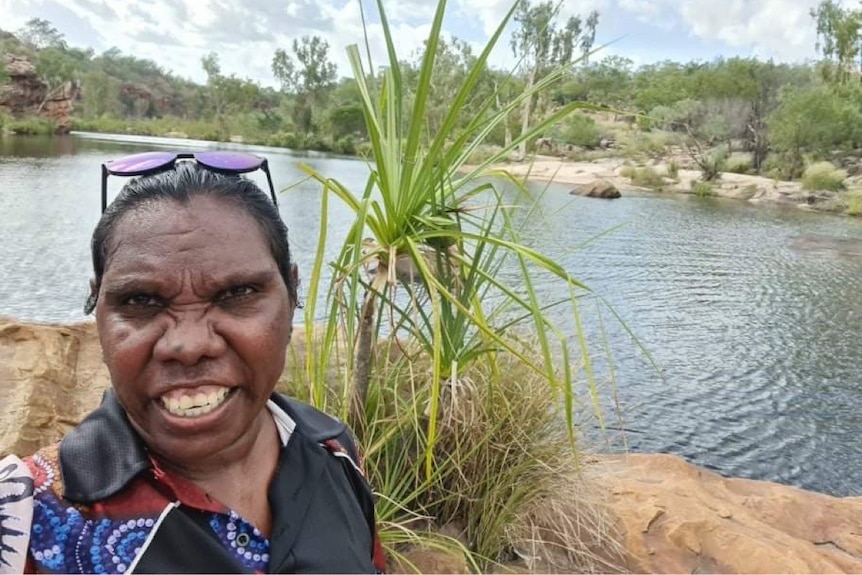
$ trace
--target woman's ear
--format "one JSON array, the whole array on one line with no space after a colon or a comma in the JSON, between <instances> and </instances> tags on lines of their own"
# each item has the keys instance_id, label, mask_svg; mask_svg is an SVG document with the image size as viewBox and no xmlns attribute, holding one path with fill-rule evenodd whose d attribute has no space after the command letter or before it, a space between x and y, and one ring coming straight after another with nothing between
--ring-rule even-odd
<instances>
[{"instance_id":1,"label":"woman's ear","mask_svg":"<svg viewBox=\"0 0 862 575\"><path fill-rule=\"evenodd\" d=\"M297 301L293 302L294 306L301 307L299 296L300 280L299 278L298 267L295 263L291 264L290 271L290 276L291 282L294 287L294 291L297 295Z\"/></svg>"},{"instance_id":2,"label":"woman's ear","mask_svg":"<svg viewBox=\"0 0 862 575\"><path fill-rule=\"evenodd\" d=\"M87 297L84 309L86 315L92 314L95 310L97 302L98 296L99 286L97 283L95 278L91 278L89 282L89 293Z\"/></svg>"}]
</instances>

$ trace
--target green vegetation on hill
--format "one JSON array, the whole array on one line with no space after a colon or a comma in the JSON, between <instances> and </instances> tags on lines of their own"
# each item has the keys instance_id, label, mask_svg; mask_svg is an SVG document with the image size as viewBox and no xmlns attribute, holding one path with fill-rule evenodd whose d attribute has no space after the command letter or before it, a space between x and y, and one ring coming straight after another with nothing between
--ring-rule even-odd
<instances>
[{"instance_id":1,"label":"green vegetation on hill","mask_svg":"<svg viewBox=\"0 0 862 575\"><path fill-rule=\"evenodd\" d=\"M223 73L217 53L209 53L200 62L208 78L205 85L198 84L169 73L154 62L126 54L115 48L98 55L91 49L71 48L49 21L32 19L17 33L0 32L0 64L8 55L22 56L34 63L41 79L52 89L73 80L83 88L75 109L73 129L162 135L173 131L196 139L225 140L239 135L245 142L354 154L368 135L355 80L337 77L327 42L316 36L296 38L289 47L277 49L272 59L272 72L280 84L279 88L265 87L252 80ZM494 94L494 105L483 113L487 116L507 108L528 85L540 85L553 66L572 63L591 48L599 15L593 14L584 20L574 17L559 22L551 2L535 3L523 2L515 14L521 45L515 50L524 66L518 77L482 64L474 96L467 104L476 112ZM440 129L450 99L478 59L467 43L454 39L448 42L441 39L436 48L438 57L429 96L427 121L433 130ZM519 106L525 113L496 129L490 141L500 144L536 124L549 108L539 97ZM409 94L415 94L423 53L414 53L399 64ZM557 46L552 55L532 47L550 42ZM9 81L8 76L0 76L0 83Z\"/></svg>"},{"instance_id":2,"label":"green vegetation on hill","mask_svg":"<svg viewBox=\"0 0 862 575\"><path fill-rule=\"evenodd\" d=\"M856 176L862 169L857 152L862 144L862 88L858 66L862 12L825 0L811 12L822 60L814 64L782 64L750 58L719 59L709 62L662 62L639 67L621 56L583 58L593 48L599 14L563 20L555 11L553 2L522 1L513 13L512 53L518 67L513 71L473 66L478 59L469 44L456 38L439 41L424 121L430 131L466 129L467 124L442 125L450 99L471 73L477 74L473 97L464 103L467 110L485 118L507 109L507 121L496 125L484 140L489 149L501 148L570 102L590 103L538 137L522 142L515 155L522 158L529 150L587 159L608 153L634 158L688 157L686 164L702 169L705 181L717 178L717 170L764 175L778 179L800 179L809 165L826 160ZM272 55L272 70L280 86L273 88L222 71L217 53L210 53L200 62L208 80L202 85L167 72L156 63L111 49L101 54L71 46L46 20L33 19L17 33L0 32L0 57L13 54L29 58L51 90L69 80L79 81L82 92L72 127L79 130L163 135L168 134L223 141L239 135L243 142L351 154L368 152L368 138L356 80L337 77L327 42L316 36L298 38ZM424 53L420 51L400 60L399 71L409 99L416 95ZM550 71L560 66L569 67L568 77L553 85L543 85ZM513 106L518 94L537 86L536 96ZM35 123L22 125L19 131L31 133L44 127ZM479 149L474 160L479 161L490 151ZM10 80L0 69L0 84Z\"/></svg>"}]
</instances>

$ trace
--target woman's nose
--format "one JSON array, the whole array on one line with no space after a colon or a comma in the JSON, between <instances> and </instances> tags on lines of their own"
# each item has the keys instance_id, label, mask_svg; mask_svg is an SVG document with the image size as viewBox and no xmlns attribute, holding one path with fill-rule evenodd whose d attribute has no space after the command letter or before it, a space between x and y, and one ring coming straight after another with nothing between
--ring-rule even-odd
<instances>
[{"instance_id":1,"label":"woman's nose","mask_svg":"<svg viewBox=\"0 0 862 575\"><path fill-rule=\"evenodd\" d=\"M177 361L184 365L194 365L203 359L213 359L219 357L226 350L226 342L217 332L213 323L208 317L206 313L187 312L175 315L170 324L157 342L154 351L154 358L160 361Z\"/></svg>"}]
</instances>

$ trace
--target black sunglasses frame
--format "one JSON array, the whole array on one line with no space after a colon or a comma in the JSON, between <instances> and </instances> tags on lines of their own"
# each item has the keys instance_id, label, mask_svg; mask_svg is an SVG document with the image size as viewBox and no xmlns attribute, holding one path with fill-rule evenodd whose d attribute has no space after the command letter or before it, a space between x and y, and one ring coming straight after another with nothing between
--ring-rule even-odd
<instances>
[{"instance_id":1,"label":"black sunglasses frame","mask_svg":"<svg viewBox=\"0 0 862 575\"><path fill-rule=\"evenodd\" d=\"M195 160L198 164L211 171L224 174L233 174L238 175L252 172L261 169L266 176L273 204L277 207L278 203L267 159L257 156L261 162L258 166L247 169L222 169L213 167L197 158L197 153L175 153L174 159L162 165L134 172L115 173L111 171L108 163L102 163L101 168L101 211L103 215L107 208L107 182L109 174L119 177L135 177L153 174L175 168L177 161L183 160Z\"/></svg>"}]
</instances>

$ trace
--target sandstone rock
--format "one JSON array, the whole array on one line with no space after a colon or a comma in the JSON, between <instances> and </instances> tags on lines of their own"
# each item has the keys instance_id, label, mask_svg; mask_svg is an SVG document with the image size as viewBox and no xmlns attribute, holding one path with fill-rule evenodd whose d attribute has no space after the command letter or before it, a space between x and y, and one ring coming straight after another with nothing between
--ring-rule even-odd
<instances>
[{"instance_id":1,"label":"sandstone rock","mask_svg":"<svg viewBox=\"0 0 862 575\"><path fill-rule=\"evenodd\" d=\"M729 479L689 464L677 456L657 455L602 456L598 474L610 492L612 512L619 520L624 546L630 554L628 568L634 573L862 573L862 498L837 498L772 483L742 479Z\"/></svg>"},{"instance_id":2,"label":"sandstone rock","mask_svg":"<svg viewBox=\"0 0 862 575\"><path fill-rule=\"evenodd\" d=\"M579 195L588 197L608 199L613 199L620 198L621 194L615 185L608 181L603 179L599 179L587 185L578 188L570 192L574 195Z\"/></svg>"},{"instance_id":3,"label":"sandstone rock","mask_svg":"<svg viewBox=\"0 0 862 575\"><path fill-rule=\"evenodd\" d=\"M39 115L54 121L59 133L67 133L70 129L74 103L80 95L80 88L77 82L66 82L49 93L48 85L38 76L34 65L25 58L13 55L5 55L4 61L10 82L0 88L0 108L4 108L15 116L28 115Z\"/></svg>"},{"instance_id":4,"label":"sandstone rock","mask_svg":"<svg viewBox=\"0 0 862 575\"><path fill-rule=\"evenodd\" d=\"M0 318L0 432L0 458L7 454L28 455L42 447L56 442L99 404L104 391L110 387L109 373L102 362L102 357L94 322L63 326L31 324ZM305 354L305 330L296 325L281 385L286 387L296 361Z\"/></svg>"}]
</instances>

